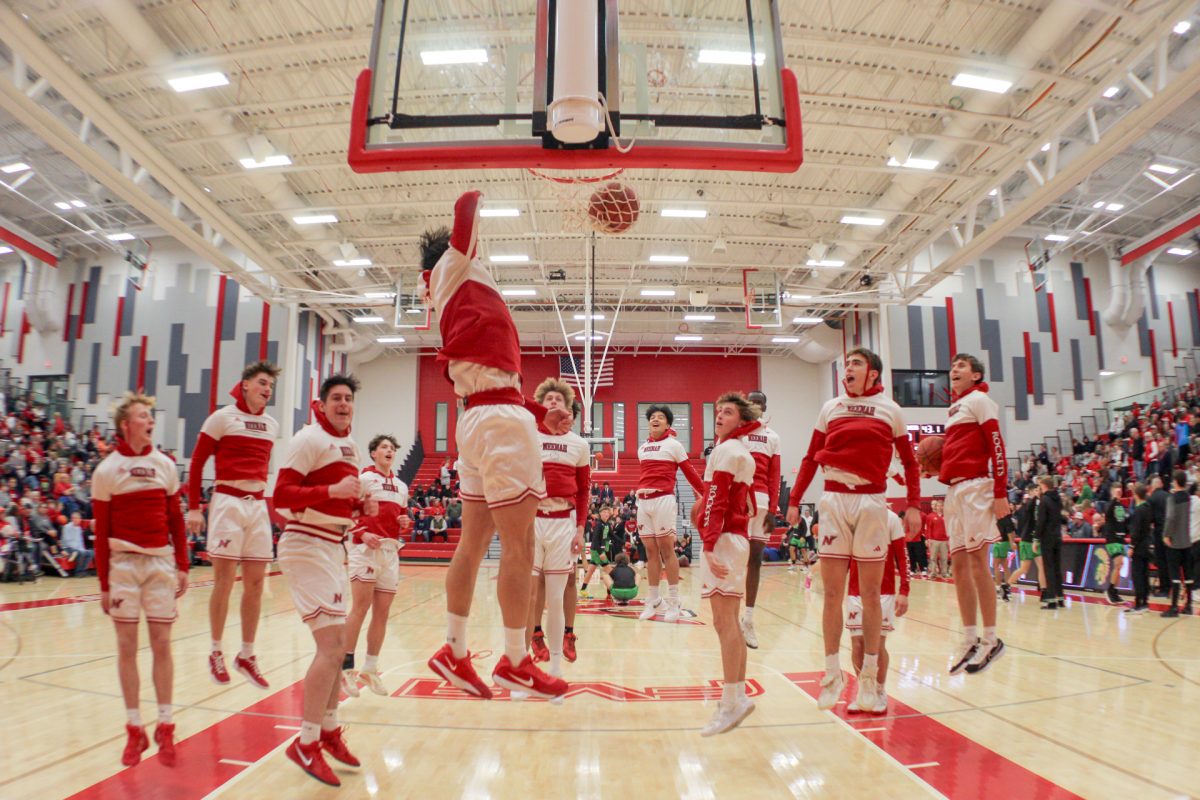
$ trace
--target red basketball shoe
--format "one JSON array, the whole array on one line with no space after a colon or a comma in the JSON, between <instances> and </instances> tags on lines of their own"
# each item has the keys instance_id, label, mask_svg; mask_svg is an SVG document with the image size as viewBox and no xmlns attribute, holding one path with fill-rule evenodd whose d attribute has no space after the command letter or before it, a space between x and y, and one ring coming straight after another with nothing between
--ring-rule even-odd
<instances>
[{"instance_id":1,"label":"red basketball shoe","mask_svg":"<svg viewBox=\"0 0 1200 800\"><path fill-rule=\"evenodd\" d=\"M301 743L298 736L288 747L286 751L287 756L303 769L307 773L319 781L336 787L341 785L340 779L336 776L322 755L322 744L320 740L315 741L306 745Z\"/></svg>"},{"instance_id":2,"label":"red basketball shoe","mask_svg":"<svg viewBox=\"0 0 1200 800\"><path fill-rule=\"evenodd\" d=\"M176 763L176 752L174 740L175 725L171 723L160 723L156 725L154 736L160 761L167 767L173 767Z\"/></svg>"},{"instance_id":3,"label":"red basketball shoe","mask_svg":"<svg viewBox=\"0 0 1200 800\"><path fill-rule=\"evenodd\" d=\"M223 686L230 684L230 676L227 670L223 654L219 651L210 653L209 660L210 677L215 684Z\"/></svg>"},{"instance_id":4,"label":"red basketball shoe","mask_svg":"<svg viewBox=\"0 0 1200 800\"><path fill-rule=\"evenodd\" d=\"M531 645L533 660L535 663L548 661L550 657L549 651L545 641L544 633L540 631L536 631L533 635Z\"/></svg>"},{"instance_id":5,"label":"red basketball shoe","mask_svg":"<svg viewBox=\"0 0 1200 800\"><path fill-rule=\"evenodd\" d=\"M451 684L475 696L485 699L492 699L492 692L480 678L472 665L470 652L463 659L456 659L448 642L427 662L430 668Z\"/></svg>"},{"instance_id":6,"label":"red basketball shoe","mask_svg":"<svg viewBox=\"0 0 1200 800\"><path fill-rule=\"evenodd\" d=\"M568 690L568 684L562 679L548 675L533 664L532 659L527 655L515 669L506 655L500 658L492 674L493 679L496 684L513 692L519 692L532 696L548 699L562 697Z\"/></svg>"},{"instance_id":7,"label":"red basketball shoe","mask_svg":"<svg viewBox=\"0 0 1200 800\"><path fill-rule=\"evenodd\" d=\"M258 668L255 656L244 658L239 655L235 659L234 665L236 670L241 674L253 685L260 689L269 689L269 684Z\"/></svg>"},{"instance_id":8,"label":"red basketball shoe","mask_svg":"<svg viewBox=\"0 0 1200 800\"><path fill-rule=\"evenodd\" d=\"M572 631L564 634L563 647L563 655L567 662L575 663L577 655L576 646L576 636Z\"/></svg>"},{"instance_id":9,"label":"red basketball shoe","mask_svg":"<svg viewBox=\"0 0 1200 800\"><path fill-rule=\"evenodd\" d=\"M332 730L322 730L320 736L320 742L324 751L340 762L352 767L359 767L361 763L348 749L343 737L343 726Z\"/></svg>"},{"instance_id":10,"label":"red basketball shoe","mask_svg":"<svg viewBox=\"0 0 1200 800\"><path fill-rule=\"evenodd\" d=\"M133 766L140 762L142 753L149 748L149 742L143 727L126 724L127 742L123 752L121 761L124 766Z\"/></svg>"}]
</instances>

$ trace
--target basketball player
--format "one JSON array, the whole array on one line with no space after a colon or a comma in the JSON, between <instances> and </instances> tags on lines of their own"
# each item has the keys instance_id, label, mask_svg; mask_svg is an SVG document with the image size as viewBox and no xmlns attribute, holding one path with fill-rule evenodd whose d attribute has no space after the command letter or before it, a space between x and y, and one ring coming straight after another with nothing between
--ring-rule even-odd
<instances>
[{"instance_id":1,"label":"basketball player","mask_svg":"<svg viewBox=\"0 0 1200 800\"><path fill-rule=\"evenodd\" d=\"M775 512L778 507L781 461L779 435L760 421L758 428L749 431L742 436L742 442L755 460L754 488L756 505L756 512L750 524L750 551L746 582L746 603L741 620L741 628L747 648L757 649L758 644L753 615L759 587L763 552L774 532ZM748 401L758 406L762 415L767 412L767 399L765 393L755 390L747 395Z\"/></svg>"},{"instance_id":2,"label":"basketball player","mask_svg":"<svg viewBox=\"0 0 1200 800\"><path fill-rule=\"evenodd\" d=\"M754 489L755 461L743 440L745 434L762 429L757 420L761 413L759 406L751 403L740 393L728 393L717 399L715 411L715 431L718 441L708 460L696 524L702 539L701 596L710 601L715 628L720 642L724 682L722 696L712 719L701 731L702 736L710 736L732 730L754 710L755 704L745 695L746 648L738 618L738 610L745 588L749 549L748 528L755 511Z\"/></svg>"},{"instance_id":3,"label":"basketball player","mask_svg":"<svg viewBox=\"0 0 1200 800\"><path fill-rule=\"evenodd\" d=\"M287 756L314 778L329 785L340 786L340 780L322 756L326 753L347 766L358 767L361 762L349 751L338 722L339 679L345 630L347 577L343 544L346 532L360 512L369 517L378 513L378 502L373 498L362 499L358 449L350 435L358 382L351 376L332 375L321 384L318 400L311 404L315 422L302 428L290 442L278 474L273 498L276 511L288 519L278 545L278 561L290 587L294 607L310 628L317 651L304 679L301 735L287 747Z\"/></svg>"},{"instance_id":4,"label":"basketball player","mask_svg":"<svg viewBox=\"0 0 1200 800\"><path fill-rule=\"evenodd\" d=\"M538 436L541 449L542 470L546 486L546 497L539 503L535 520L532 595L527 629L530 640L541 623L543 602L546 608L550 676L561 677L565 632L565 597L569 575L575 571L575 562L583 547L583 532L590 501L590 447L579 435L570 430L560 434L552 434L539 425ZM547 409L569 410L574 408L574 392L568 383L549 377L536 388L535 400ZM537 589L544 579L544 602Z\"/></svg>"},{"instance_id":5,"label":"basketball player","mask_svg":"<svg viewBox=\"0 0 1200 800\"><path fill-rule=\"evenodd\" d=\"M639 448L640 475L636 491L638 531L647 551L648 591L644 609L638 619L650 620L662 609L665 622L673 623L678 620L681 609L679 597L679 564L675 554L677 507L675 496L676 469L681 470L698 497L703 488L700 476L689 462L687 454L671 428L674 413L667 406L651 405L646 412L650 436ZM660 581L664 566L668 585L668 597L664 607L660 594Z\"/></svg>"},{"instance_id":6,"label":"basketball player","mask_svg":"<svg viewBox=\"0 0 1200 800\"><path fill-rule=\"evenodd\" d=\"M174 462L152 446L154 398L127 392L113 411L113 423L118 433L115 448L97 465L92 481L96 568L101 590L101 608L115 623L118 674L127 715L127 739L121 762L128 767L138 763L149 745L139 710L138 625L143 612L146 618L152 657L152 672L159 718L154 736L161 763L173 767L176 761L172 715L173 669L169 626L177 619L176 598L186 593L189 557L180 499L178 474Z\"/></svg>"},{"instance_id":7,"label":"basketball player","mask_svg":"<svg viewBox=\"0 0 1200 800\"><path fill-rule=\"evenodd\" d=\"M1128 534L1128 519L1129 515L1122 498L1123 491L1120 485L1114 483L1111 489L1111 498L1105 510L1104 526L1105 548L1108 558L1109 566L1107 578L1108 586L1105 599L1112 605L1122 605L1124 602L1118 590L1118 586L1126 553L1126 538Z\"/></svg>"},{"instance_id":8,"label":"basketball player","mask_svg":"<svg viewBox=\"0 0 1200 800\"><path fill-rule=\"evenodd\" d=\"M235 402L216 411L205 420L194 449L189 473L187 527L196 536L207 527L200 505L203 469L210 456L215 456L215 482L208 510L207 552L212 563L214 583L209 602L211 649L209 660L210 678L218 685L230 684L222 643L229 603L240 563L243 582L240 612L242 645L233 665L257 689L270 688L259 668L253 650L259 620L265 572L273 557L271 525L265 497L272 446L280 431L276 419L264 413L281 369L268 362L261 361L246 365L239 383L230 392Z\"/></svg>"},{"instance_id":9,"label":"basketball player","mask_svg":"<svg viewBox=\"0 0 1200 800\"><path fill-rule=\"evenodd\" d=\"M910 585L907 563L907 551L904 528L898 516L889 513L888 525L890 540L887 559L885 560L880 594L882 614L877 680L878 690L875 707L861 709L853 699L847 706L847 711L883 714L888 710L885 683L889 660L885 637L895 629L895 621L907 612ZM852 660L856 674L861 679L864 654L862 631L862 604L860 595L857 562L851 561L847 594L844 603L845 625L851 636ZM896 575L900 578L899 595L896 589Z\"/></svg>"},{"instance_id":10,"label":"basketball player","mask_svg":"<svg viewBox=\"0 0 1200 800\"><path fill-rule=\"evenodd\" d=\"M817 706L824 711L833 708L845 686L839 656L843 617L842 602L851 558L858 563L863 613L864 674L858 684L857 703L860 708L874 708L877 703L877 675L882 614L880 589L889 543L886 480L895 453L903 465L908 508L905 513L906 527L914 534L921 525L919 470L899 405L883 393L881 359L873 351L859 347L846 354L843 383L846 394L824 403L788 503L788 522L793 525L799 517L799 503L821 465L826 486L818 505L820 519L819 552L824 591L823 626L826 665Z\"/></svg>"},{"instance_id":11,"label":"basketball player","mask_svg":"<svg viewBox=\"0 0 1200 800\"><path fill-rule=\"evenodd\" d=\"M1010 515L1011 509L1007 497L1007 465L1004 442L999 429L999 406L989 397L983 363L973 355L961 353L953 356L950 372L951 399L938 480L948 486L945 502L947 531L949 536L954 583L963 627L963 644L952 658L949 673L956 674L964 670L972 674L985 670L1004 653L1004 644L996 632L996 595L988 568L987 547L1001 539L997 521ZM983 637L978 635L976 610L983 623Z\"/></svg>"},{"instance_id":12,"label":"basketball player","mask_svg":"<svg viewBox=\"0 0 1200 800\"><path fill-rule=\"evenodd\" d=\"M358 696L360 680L376 695L387 696L378 667L378 659L386 633L388 613L399 584L399 551L403 546L403 535L412 524L407 514L408 486L394 474L393 466L398 447L396 438L382 433L370 441L368 451L373 463L362 470L359 477L364 495L377 500L378 512L375 516L361 516L350 531L351 545L347 548L352 604L345 627L344 656L342 666L341 689L354 698ZM355 670L355 652L360 631L369 610L372 617L368 628L366 656L360 672Z\"/></svg>"},{"instance_id":13,"label":"basketball player","mask_svg":"<svg viewBox=\"0 0 1200 800\"><path fill-rule=\"evenodd\" d=\"M609 553L615 554L620 548L617 543L622 535L610 506L602 506L599 511L599 517L592 525L588 565L580 590L581 595L587 596L587 587L598 569L602 577L610 566Z\"/></svg>"},{"instance_id":14,"label":"basketball player","mask_svg":"<svg viewBox=\"0 0 1200 800\"><path fill-rule=\"evenodd\" d=\"M460 495L463 501L462 536L446 575L448 642L428 661L430 668L455 686L475 696L488 699L493 695L472 666L465 635L478 570L494 532L499 532L501 552L497 591L504 629L504 652L493 670L493 681L509 690L545 698L562 697L569 687L561 678L548 676L532 663L525 642L533 558L534 519L539 502L546 497L536 425L541 421L551 433L565 433L570 427L570 413L561 409L548 410L521 395L520 352L516 328L491 273L476 260L480 191L464 193L455 204L454 230L429 231L421 241L422 263L432 305L438 310L442 346L437 356L462 403L456 429L459 454Z\"/></svg>"}]
</instances>

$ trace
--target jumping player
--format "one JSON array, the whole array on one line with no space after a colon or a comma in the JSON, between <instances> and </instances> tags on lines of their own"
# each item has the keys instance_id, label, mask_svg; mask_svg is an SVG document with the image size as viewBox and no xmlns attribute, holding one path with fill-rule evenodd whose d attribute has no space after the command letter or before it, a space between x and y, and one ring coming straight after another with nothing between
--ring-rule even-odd
<instances>
[{"instance_id":1,"label":"jumping player","mask_svg":"<svg viewBox=\"0 0 1200 800\"><path fill-rule=\"evenodd\" d=\"M945 515L951 553L951 565L963 629L963 644L952 658L949 674L956 674L964 670L973 674L984 670L1004 654L1004 644L996 632L996 595L988 568L986 547L1000 538L997 522L1012 513L1007 497L1007 465L1004 443L999 428L999 406L989 397L983 363L973 355L962 353L953 356L950 372L951 399L938 481L948 486L945 502ZM983 623L983 638L977 634L977 608Z\"/></svg>"},{"instance_id":2,"label":"jumping player","mask_svg":"<svg viewBox=\"0 0 1200 800\"><path fill-rule=\"evenodd\" d=\"M255 687L266 690L270 685L260 671L253 650L260 614L265 572L273 557L271 525L265 497L272 446L280 431L276 419L264 413L281 369L268 362L261 361L246 365L239 383L230 392L235 402L216 411L205 420L192 455L188 487L187 527L195 536L205 529L206 523L200 505L203 470L209 458L215 456L215 483L208 511L207 552L212 563L214 583L209 602L211 649L209 660L210 678L220 686L231 682L223 653L222 639L227 618L229 602L240 563L243 581L240 611L242 644L233 666Z\"/></svg>"},{"instance_id":3,"label":"jumping player","mask_svg":"<svg viewBox=\"0 0 1200 800\"><path fill-rule=\"evenodd\" d=\"M472 666L466 643L466 630L478 570L494 532L499 531L501 554L497 591L504 627L504 652L493 670L493 681L509 690L545 698L562 697L568 688L564 680L544 674L529 657L525 641L534 545L533 525L537 506L546 495L536 426L541 421L551 433L565 433L570 427L570 413L561 409L548 410L522 397L519 340L512 318L491 274L476 259L480 192L471 190L456 201L454 231L443 229L427 233L421 241L422 263L432 305L438 310L442 346L437 356L461 403L456 432L459 454L460 495L463 501L462 534L446 576L448 642L427 662L432 670L454 685L475 696L488 699L493 695Z\"/></svg>"},{"instance_id":4,"label":"jumping player","mask_svg":"<svg viewBox=\"0 0 1200 800\"><path fill-rule=\"evenodd\" d=\"M550 676L561 676L565 634L565 596L569 577L575 570L575 562L583 547L583 532L590 501L590 448L586 441L572 431L553 435L543 427L539 427L542 469L546 485L546 498L539 503L535 523L532 596L527 634L531 641L541 622L543 603L547 611L546 633ZM548 378L536 388L535 400L547 409L570 410L574 408L574 390L562 380ZM544 580L544 594L537 591Z\"/></svg>"},{"instance_id":5,"label":"jumping player","mask_svg":"<svg viewBox=\"0 0 1200 800\"><path fill-rule=\"evenodd\" d=\"M745 695L746 648L738 618L738 610L745 588L749 549L748 528L755 511L754 491L755 461L742 439L746 434L761 428L757 420L762 411L739 393L728 393L717 399L714 430L719 441L708 459L696 523L703 542L701 596L710 601L715 628L720 642L724 682L722 696L712 719L701 731L701 736L710 736L732 730L753 711L756 705Z\"/></svg>"},{"instance_id":6,"label":"jumping player","mask_svg":"<svg viewBox=\"0 0 1200 800\"><path fill-rule=\"evenodd\" d=\"M889 546L888 519L889 511L885 498L886 480L895 453L903 465L908 508L905 513L906 526L912 534L920 529L919 470L900 407L883 393L881 358L871 351L860 346L846 354L843 385L847 393L825 403L818 417L809 447L789 499L788 522L793 525L799 517L799 503L814 478L818 464L823 468L825 485L818 507L820 519L819 552L824 591L823 626L826 663L817 706L824 711L833 708L845 685L839 659L842 624L842 601L851 557L858 565L863 612L863 678L859 681L856 702L860 708L874 708L877 703L877 675L882 614L879 589Z\"/></svg>"},{"instance_id":7,"label":"jumping player","mask_svg":"<svg viewBox=\"0 0 1200 800\"><path fill-rule=\"evenodd\" d=\"M360 480L364 494L378 501L377 515L360 517L350 531L351 543L348 549L349 572L352 602L345 629L341 685L347 695L358 697L360 680L376 695L387 695L378 667L378 659L386 633L388 613L400 583L398 554L403 545L403 535L412 524L407 514L408 486L393 473L393 464L398 448L396 438L382 433L369 442L368 450L373 463L361 471ZM354 657L360 630L369 610L372 618L367 633L367 650L361 671L355 670Z\"/></svg>"},{"instance_id":8,"label":"jumping player","mask_svg":"<svg viewBox=\"0 0 1200 800\"><path fill-rule=\"evenodd\" d=\"M758 428L749 431L742 436L742 441L755 460L754 488L756 505L756 512L750 524L750 551L746 582L746 602L741 621L741 627L747 648L757 649L758 643L753 616L759 586L763 552L774 531L775 512L778 507L781 461L779 436L761 420ZM764 415L767 409L767 397L762 391L753 391L746 396L749 402L758 406Z\"/></svg>"},{"instance_id":9,"label":"jumping player","mask_svg":"<svg viewBox=\"0 0 1200 800\"><path fill-rule=\"evenodd\" d=\"M301 735L287 747L287 756L315 779L335 787L341 783L324 758L323 751L347 766L358 767L360 762L347 748L337 715L346 608L347 577L343 544L346 532L360 512L370 517L378 513L378 503L373 497L360 502L359 451L350 435L358 382L352 376L332 375L323 382L311 409L316 422L303 427L290 442L280 468L273 497L276 510L288 520L278 544L278 563L289 584L294 607L310 628L317 651L304 679Z\"/></svg>"},{"instance_id":10,"label":"jumping player","mask_svg":"<svg viewBox=\"0 0 1200 800\"><path fill-rule=\"evenodd\" d=\"M652 619L660 610L664 610L664 622L677 622L681 609L679 595L679 564L674 551L678 510L675 498L675 470L681 470L698 497L703 487L700 476L689 462L687 454L671 428L674 413L667 406L651 405L646 412L650 437L639 446L640 475L636 491L638 532L647 550L648 588L645 608L639 617L642 621ZM664 609L659 585L664 566L668 584L668 596Z\"/></svg>"},{"instance_id":11,"label":"jumping player","mask_svg":"<svg viewBox=\"0 0 1200 800\"><path fill-rule=\"evenodd\" d=\"M885 683L889 660L886 644L886 636L895 630L895 620L907 613L910 584L907 566L907 548L904 529L899 517L889 512L888 526L890 542L884 566L880 595L882 614L877 680L878 690L875 707L860 708L855 700L847 704L847 711L882 714L887 712L887 700ZM845 626L851 635L852 659L856 675L861 679L864 656L862 629L862 604L860 595L857 562L851 560L847 594L844 603ZM900 582L898 595L896 584L897 574Z\"/></svg>"},{"instance_id":12,"label":"jumping player","mask_svg":"<svg viewBox=\"0 0 1200 800\"><path fill-rule=\"evenodd\" d=\"M179 481L175 464L152 445L154 398L128 392L114 409L113 422L118 434L115 448L97 466L92 481L95 534L95 560L101 591L101 609L115 622L118 673L127 716L127 741L121 758L124 766L136 765L149 745L139 710L138 625L143 612L146 618L153 664L153 680L158 708L158 722L154 736L160 760L166 766L174 766L176 759L172 715L173 663L170 638L171 625L177 617L176 598L186 593L189 556L179 494Z\"/></svg>"}]
</instances>

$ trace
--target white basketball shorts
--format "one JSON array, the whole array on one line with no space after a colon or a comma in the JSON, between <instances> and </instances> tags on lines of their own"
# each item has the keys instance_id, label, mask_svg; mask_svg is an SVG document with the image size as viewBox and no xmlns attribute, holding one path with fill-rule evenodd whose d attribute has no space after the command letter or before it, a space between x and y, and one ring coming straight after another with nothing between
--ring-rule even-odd
<instances>
[{"instance_id":1,"label":"white basketball shorts","mask_svg":"<svg viewBox=\"0 0 1200 800\"><path fill-rule=\"evenodd\" d=\"M371 549L365 544L347 544L349 571L349 580L373 583L375 592L395 593L398 589L399 579L398 541L393 539L382 538L378 549Z\"/></svg>"},{"instance_id":2,"label":"white basketball shorts","mask_svg":"<svg viewBox=\"0 0 1200 800\"><path fill-rule=\"evenodd\" d=\"M848 559L852 557L858 561L881 561L885 559L890 541L888 523L889 510L883 493L857 495L848 493L824 492L819 500L818 505L820 528L818 539L818 552L821 558Z\"/></svg>"},{"instance_id":3,"label":"white basketball shorts","mask_svg":"<svg viewBox=\"0 0 1200 800\"><path fill-rule=\"evenodd\" d=\"M843 607L845 628L850 632L851 636L862 636L862 601L860 596L853 596L847 595L844 600ZM882 620L881 633L886 634L895 631L895 613L896 595L881 595Z\"/></svg>"},{"instance_id":4,"label":"white basketball shorts","mask_svg":"<svg viewBox=\"0 0 1200 800\"><path fill-rule=\"evenodd\" d=\"M769 496L765 493L755 491L756 511L754 516L749 522L749 537L753 541L768 543L773 532L773 525L768 526L767 521L769 509Z\"/></svg>"},{"instance_id":5,"label":"white basketball shorts","mask_svg":"<svg viewBox=\"0 0 1200 800\"><path fill-rule=\"evenodd\" d=\"M172 556L154 555L123 551L113 551L110 558L109 571L110 615L115 622L138 623L143 611L148 622L159 623L173 623L177 617L176 598L177 582L175 565Z\"/></svg>"},{"instance_id":6,"label":"white basketball shorts","mask_svg":"<svg viewBox=\"0 0 1200 800\"><path fill-rule=\"evenodd\" d=\"M207 551L210 558L266 562L272 561L272 538L269 514L265 500L214 493L208 509L207 538Z\"/></svg>"},{"instance_id":7,"label":"white basketball shorts","mask_svg":"<svg viewBox=\"0 0 1200 800\"><path fill-rule=\"evenodd\" d=\"M643 538L669 537L674 538L676 534L678 507L674 493L657 497L637 500L637 522L639 535Z\"/></svg>"},{"instance_id":8,"label":"white basketball shorts","mask_svg":"<svg viewBox=\"0 0 1200 800\"><path fill-rule=\"evenodd\" d=\"M577 526L573 515L565 518L553 518L539 517L535 518L535 533L533 567L533 574L569 574L574 568L575 556L570 550L577 531Z\"/></svg>"},{"instance_id":9,"label":"white basketball shorts","mask_svg":"<svg viewBox=\"0 0 1200 800\"><path fill-rule=\"evenodd\" d=\"M716 595L742 598L744 593L749 554L749 542L747 538L735 534L723 533L718 539L712 552L704 552L701 556L701 597L706 598ZM712 555L718 558L730 569L725 578L718 578L712 573L709 559Z\"/></svg>"},{"instance_id":10,"label":"white basketball shorts","mask_svg":"<svg viewBox=\"0 0 1200 800\"><path fill-rule=\"evenodd\" d=\"M346 598L349 589L345 564L345 550L342 544L292 531L285 531L278 544L278 560L280 568L288 582L294 606L304 622L314 631L329 625L344 624L346 613Z\"/></svg>"},{"instance_id":11,"label":"white basketball shorts","mask_svg":"<svg viewBox=\"0 0 1200 800\"><path fill-rule=\"evenodd\" d=\"M490 508L499 508L516 504L531 496L543 500L545 493L540 447L533 415L522 406L507 405L482 405L465 409L459 416L456 431L459 454L457 464L460 480L460 495L465 501L486 502Z\"/></svg>"},{"instance_id":12,"label":"white basketball shorts","mask_svg":"<svg viewBox=\"0 0 1200 800\"><path fill-rule=\"evenodd\" d=\"M962 481L947 488L945 500L945 519L951 554L961 551L973 552L999 540L1000 536L994 511L993 482L991 478L979 478Z\"/></svg>"}]
</instances>

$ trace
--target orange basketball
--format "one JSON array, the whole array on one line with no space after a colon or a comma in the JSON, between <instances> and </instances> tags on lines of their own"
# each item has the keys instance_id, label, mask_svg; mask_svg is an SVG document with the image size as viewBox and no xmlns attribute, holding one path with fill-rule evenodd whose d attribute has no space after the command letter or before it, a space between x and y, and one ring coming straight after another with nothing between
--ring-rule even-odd
<instances>
[{"instance_id":1,"label":"orange basketball","mask_svg":"<svg viewBox=\"0 0 1200 800\"><path fill-rule=\"evenodd\" d=\"M702 506L699 502L693 504L690 513L690 519L693 527L699 530L700 526L700 517Z\"/></svg>"},{"instance_id":2,"label":"orange basketball","mask_svg":"<svg viewBox=\"0 0 1200 800\"><path fill-rule=\"evenodd\" d=\"M638 220L640 209L640 203L634 190L616 182L610 182L590 196L588 207L588 214L594 228L600 232L614 234L626 231Z\"/></svg>"},{"instance_id":3,"label":"orange basketball","mask_svg":"<svg viewBox=\"0 0 1200 800\"><path fill-rule=\"evenodd\" d=\"M929 436L921 439L916 449L916 456L918 463L925 474L936 475L940 471L942 460L942 451L944 443L944 436Z\"/></svg>"}]
</instances>

